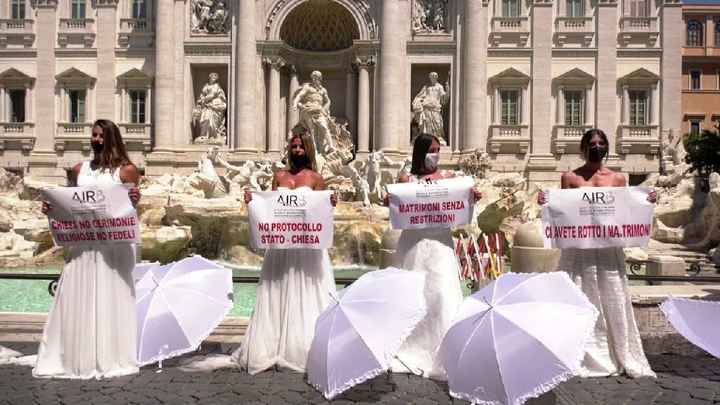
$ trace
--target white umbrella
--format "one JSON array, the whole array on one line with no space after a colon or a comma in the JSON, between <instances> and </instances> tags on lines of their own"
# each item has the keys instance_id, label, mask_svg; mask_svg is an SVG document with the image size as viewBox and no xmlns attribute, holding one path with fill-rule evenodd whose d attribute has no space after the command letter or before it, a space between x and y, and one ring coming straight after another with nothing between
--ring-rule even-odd
<instances>
[{"instance_id":1,"label":"white umbrella","mask_svg":"<svg viewBox=\"0 0 720 405\"><path fill-rule=\"evenodd\" d=\"M661 304L660 308L668 320L679 333L692 343L708 352L715 357L720 358L720 334L719 330L720 320L720 302L687 299L670 297Z\"/></svg>"},{"instance_id":2,"label":"white umbrella","mask_svg":"<svg viewBox=\"0 0 720 405\"><path fill-rule=\"evenodd\" d=\"M137 336L138 364L143 365L160 361L196 350L202 342L224 318L233 306L232 297L232 272L200 256L194 256L163 266L156 264L139 264L133 274L136 284Z\"/></svg>"},{"instance_id":3,"label":"white umbrella","mask_svg":"<svg viewBox=\"0 0 720 405\"><path fill-rule=\"evenodd\" d=\"M505 274L465 300L439 348L438 354L447 373L450 394L454 397L481 404L501 404L520 405L528 399L538 396L574 375L580 367L585 351L584 346L594 326L598 312L583 293L564 272L549 273Z\"/></svg>"},{"instance_id":4,"label":"white umbrella","mask_svg":"<svg viewBox=\"0 0 720 405\"><path fill-rule=\"evenodd\" d=\"M341 291L340 300L323 312L316 322L314 338L308 355L307 370L309 383L330 399L350 388L382 373L389 368L396 353L417 324L425 316L426 308L423 294L425 274L392 268L382 270L366 273L348 287Z\"/></svg>"},{"instance_id":5,"label":"white umbrella","mask_svg":"<svg viewBox=\"0 0 720 405\"><path fill-rule=\"evenodd\" d=\"M22 356L22 353L16 351L2 346L0 346L0 365L11 364Z\"/></svg>"}]
</instances>

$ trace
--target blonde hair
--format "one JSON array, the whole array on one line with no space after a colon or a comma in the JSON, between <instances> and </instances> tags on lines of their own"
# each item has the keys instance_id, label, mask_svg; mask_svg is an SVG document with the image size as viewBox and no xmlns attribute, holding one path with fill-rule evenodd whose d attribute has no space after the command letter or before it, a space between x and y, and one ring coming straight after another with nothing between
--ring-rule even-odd
<instances>
[{"instance_id":1,"label":"blonde hair","mask_svg":"<svg viewBox=\"0 0 720 405\"><path fill-rule=\"evenodd\" d=\"M299 138L302 142L305 154L309 162L309 168L317 173L316 154L314 143L308 130L303 125L296 125L291 131L286 151L286 159L288 168L292 171L296 169L293 165L291 157L291 144L294 139Z\"/></svg>"}]
</instances>

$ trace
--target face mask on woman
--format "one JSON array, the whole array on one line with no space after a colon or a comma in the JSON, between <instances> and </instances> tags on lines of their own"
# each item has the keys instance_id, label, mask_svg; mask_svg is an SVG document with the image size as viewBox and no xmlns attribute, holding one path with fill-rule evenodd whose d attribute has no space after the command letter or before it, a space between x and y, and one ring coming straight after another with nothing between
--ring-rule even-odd
<instances>
[{"instance_id":1,"label":"face mask on woman","mask_svg":"<svg viewBox=\"0 0 720 405\"><path fill-rule=\"evenodd\" d=\"M438 166L439 158L439 153L427 153L424 162L425 168L428 172L432 172L436 170Z\"/></svg>"},{"instance_id":2,"label":"face mask on woman","mask_svg":"<svg viewBox=\"0 0 720 405\"><path fill-rule=\"evenodd\" d=\"M594 163L601 162L604 157L606 156L607 152L607 148L603 147L595 146L588 148L588 159L589 161Z\"/></svg>"}]
</instances>

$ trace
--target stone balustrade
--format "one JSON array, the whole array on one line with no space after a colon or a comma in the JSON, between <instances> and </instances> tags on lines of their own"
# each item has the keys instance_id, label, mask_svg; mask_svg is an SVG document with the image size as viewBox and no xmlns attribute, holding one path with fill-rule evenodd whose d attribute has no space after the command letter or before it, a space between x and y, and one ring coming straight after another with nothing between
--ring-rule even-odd
<instances>
[{"instance_id":1,"label":"stone balustrade","mask_svg":"<svg viewBox=\"0 0 720 405\"><path fill-rule=\"evenodd\" d=\"M60 47L64 47L76 45L88 48L93 46L96 34L95 31L95 23L94 19L73 19L63 18L59 20L58 37L58 44Z\"/></svg>"},{"instance_id":2,"label":"stone balustrade","mask_svg":"<svg viewBox=\"0 0 720 405\"><path fill-rule=\"evenodd\" d=\"M619 24L619 32L618 36L620 45L627 47L635 44L653 47L659 37L658 21L658 17L621 17Z\"/></svg>"},{"instance_id":3,"label":"stone balustrade","mask_svg":"<svg viewBox=\"0 0 720 405\"><path fill-rule=\"evenodd\" d=\"M489 146L492 153L510 153L523 154L527 153L531 141L529 131L528 125L490 125L490 132Z\"/></svg>"},{"instance_id":4,"label":"stone balustrade","mask_svg":"<svg viewBox=\"0 0 720 405\"><path fill-rule=\"evenodd\" d=\"M120 24L118 32L118 44L120 48L137 47L151 47L154 36L153 28L147 19L121 18L120 20Z\"/></svg>"},{"instance_id":5,"label":"stone balustrade","mask_svg":"<svg viewBox=\"0 0 720 405\"><path fill-rule=\"evenodd\" d=\"M631 125L622 125L618 135L618 151L623 154L634 153L643 153L651 155L657 155L660 146L658 126L656 125L637 126Z\"/></svg>"},{"instance_id":6,"label":"stone balustrade","mask_svg":"<svg viewBox=\"0 0 720 405\"><path fill-rule=\"evenodd\" d=\"M18 45L22 47L31 47L33 44L35 39L34 26L34 20L28 19L0 19L0 48L4 48L10 45Z\"/></svg>"},{"instance_id":7,"label":"stone balustrade","mask_svg":"<svg viewBox=\"0 0 720 405\"><path fill-rule=\"evenodd\" d=\"M151 150L151 135L152 125L147 123L119 123L124 142L127 146L128 150L150 152Z\"/></svg>"},{"instance_id":8,"label":"stone balustrade","mask_svg":"<svg viewBox=\"0 0 720 405\"><path fill-rule=\"evenodd\" d=\"M581 47L590 47L594 36L594 24L593 17L556 17L555 22L554 40L556 46L561 47L570 44L575 44Z\"/></svg>"},{"instance_id":9,"label":"stone balustrade","mask_svg":"<svg viewBox=\"0 0 720 405\"><path fill-rule=\"evenodd\" d=\"M6 150L21 150L27 152L31 151L35 145L34 124L27 122L0 122L0 153Z\"/></svg>"},{"instance_id":10,"label":"stone balustrade","mask_svg":"<svg viewBox=\"0 0 720 405\"><path fill-rule=\"evenodd\" d=\"M554 126L553 143L554 149L556 154L575 153L579 153L579 145L583 134L592 127L588 125L579 126L557 125Z\"/></svg>"},{"instance_id":11,"label":"stone balustrade","mask_svg":"<svg viewBox=\"0 0 720 405\"><path fill-rule=\"evenodd\" d=\"M529 38L530 26L528 17L524 16L516 17L493 17L491 20L491 32L490 39L493 47L513 46L516 47L525 47Z\"/></svg>"}]
</instances>

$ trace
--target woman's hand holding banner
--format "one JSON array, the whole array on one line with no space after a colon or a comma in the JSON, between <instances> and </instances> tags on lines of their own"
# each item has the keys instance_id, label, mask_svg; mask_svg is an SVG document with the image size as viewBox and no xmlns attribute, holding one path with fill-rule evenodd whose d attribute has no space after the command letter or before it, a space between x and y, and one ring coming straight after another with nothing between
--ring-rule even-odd
<instances>
[{"instance_id":1,"label":"woman's hand holding banner","mask_svg":"<svg viewBox=\"0 0 720 405\"><path fill-rule=\"evenodd\" d=\"M576 248L585 249L615 247L625 247L646 246L651 236L654 205L647 199L651 189L643 187L591 187L589 188L563 189L551 189L545 196L546 203L542 209L542 219L544 244L546 248Z\"/></svg>"},{"instance_id":2,"label":"woman's hand holding banner","mask_svg":"<svg viewBox=\"0 0 720 405\"><path fill-rule=\"evenodd\" d=\"M282 191L254 192L248 206L249 220L252 238L256 247L262 249L326 249L332 246L334 233L333 216L333 207L331 201L332 191L280 190Z\"/></svg>"}]
</instances>

